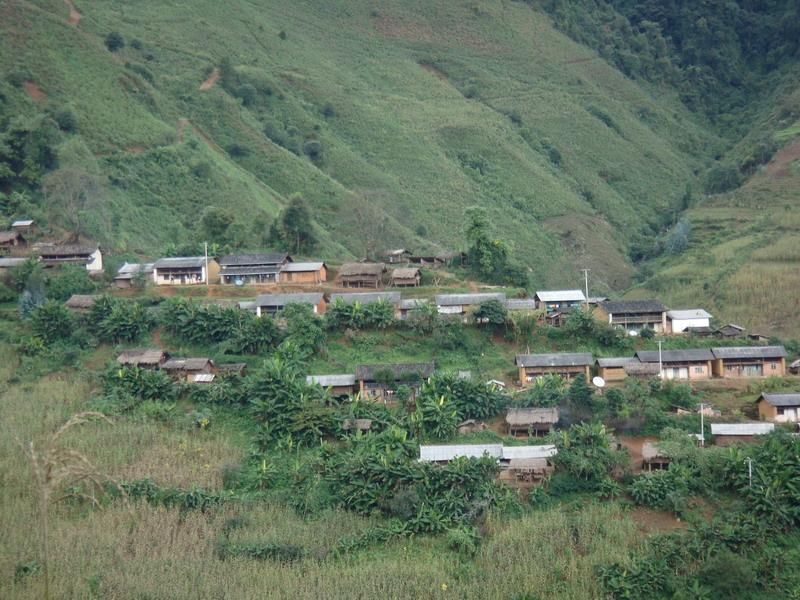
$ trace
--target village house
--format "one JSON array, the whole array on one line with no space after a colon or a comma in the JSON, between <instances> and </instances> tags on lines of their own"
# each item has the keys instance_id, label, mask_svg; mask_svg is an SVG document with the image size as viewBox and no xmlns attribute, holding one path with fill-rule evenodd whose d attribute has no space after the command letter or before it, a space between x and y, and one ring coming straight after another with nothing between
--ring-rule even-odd
<instances>
[{"instance_id":1,"label":"village house","mask_svg":"<svg viewBox=\"0 0 800 600\"><path fill-rule=\"evenodd\" d=\"M622 301L607 301L602 303L594 310L599 319L612 325L624 328L630 335L636 335L644 329L649 328L656 332L667 332L667 318L666 313L667 309L659 300L624 300Z\"/></svg>"},{"instance_id":2,"label":"village house","mask_svg":"<svg viewBox=\"0 0 800 600\"><path fill-rule=\"evenodd\" d=\"M391 274L391 284L395 287L418 287L421 282L421 273L419 268L413 267L407 268L398 268L393 270Z\"/></svg>"},{"instance_id":3,"label":"village house","mask_svg":"<svg viewBox=\"0 0 800 600\"><path fill-rule=\"evenodd\" d=\"M352 396L357 392L358 388L354 374L332 374L330 375L310 375L306 377L306 383L310 385L316 384L328 389L333 397L341 397Z\"/></svg>"},{"instance_id":4,"label":"village house","mask_svg":"<svg viewBox=\"0 0 800 600\"><path fill-rule=\"evenodd\" d=\"M210 283L217 283L220 270L220 266L215 259L201 256L199 257L176 257L162 258L154 263L153 274L153 280L156 285L196 285Z\"/></svg>"},{"instance_id":5,"label":"village house","mask_svg":"<svg viewBox=\"0 0 800 600\"><path fill-rule=\"evenodd\" d=\"M667 332L675 334L694 332L700 332L710 328L710 320L713 316L703 309L688 309L686 310L671 310L667 311Z\"/></svg>"},{"instance_id":6,"label":"village house","mask_svg":"<svg viewBox=\"0 0 800 600\"><path fill-rule=\"evenodd\" d=\"M282 266L280 273L280 282L288 284L320 284L327 281L327 265L323 262L290 262Z\"/></svg>"},{"instance_id":7,"label":"village house","mask_svg":"<svg viewBox=\"0 0 800 600\"><path fill-rule=\"evenodd\" d=\"M632 362L636 362L636 358L626 357L611 357L609 358L598 358L596 361L596 371L598 375L608 382L621 381L625 379L627 375L625 369L626 365Z\"/></svg>"},{"instance_id":8,"label":"village house","mask_svg":"<svg viewBox=\"0 0 800 600\"><path fill-rule=\"evenodd\" d=\"M784 346L756 346L746 347L738 346L736 347L726 347L712 348L714 359L712 363L713 375L717 377L730 378L764 377L773 376L781 377L785 375L786 359L787 354Z\"/></svg>"},{"instance_id":9,"label":"village house","mask_svg":"<svg viewBox=\"0 0 800 600\"><path fill-rule=\"evenodd\" d=\"M64 303L66 308L75 313L87 313L91 310L95 303L101 296L99 295L94 295L74 294Z\"/></svg>"},{"instance_id":10,"label":"village house","mask_svg":"<svg viewBox=\"0 0 800 600\"><path fill-rule=\"evenodd\" d=\"M102 254L98 246L94 245L87 246L71 245L63 245L61 246L44 246L39 249L38 253L45 267L51 267L66 264L74 264L84 266L90 273L95 274L102 273L103 269L103 261Z\"/></svg>"},{"instance_id":11,"label":"village house","mask_svg":"<svg viewBox=\"0 0 800 600\"><path fill-rule=\"evenodd\" d=\"M278 283L281 269L293 259L286 253L262 253L260 254L243 254L223 256L219 261L220 269L219 274L221 283L227 285L258 285Z\"/></svg>"},{"instance_id":12,"label":"village house","mask_svg":"<svg viewBox=\"0 0 800 600\"><path fill-rule=\"evenodd\" d=\"M412 254L408 249L399 249L387 250L383 252L381 257L386 263L393 264L399 264L408 263Z\"/></svg>"},{"instance_id":13,"label":"village house","mask_svg":"<svg viewBox=\"0 0 800 600\"><path fill-rule=\"evenodd\" d=\"M168 373L173 379L190 383L209 383L213 380L218 368L210 358L203 358L172 358L167 360L161 365L161 369Z\"/></svg>"},{"instance_id":14,"label":"village house","mask_svg":"<svg viewBox=\"0 0 800 600\"><path fill-rule=\"evenodd\" d=\"M454 265L463 266L466 261L466 254L457 252L447 252L434 255L415 255L408 257L410 263L433 268L437 268L448 265Z\"/></svg>"},{"instance_id":15,"label":"village house","mask_svg":"<svg viewBox=\"0 0 800 600\"><path fill-rule=\"evenodd\" d=\"M642 380L649 379L658 378L660 374L660 371L658 363L642 363L635 359L634 359L623 366L626 377L629 377Z\"/></svg>"},{"instance_id":16,"label":"village house","mask_svg":"<svg viewBox=\"0 0 800 600\"><path fill-rule=\"evenodd\" d=\"M559 411L557 407L551 407L547 408L509 408L505 418L506 425L509 435L514 436L520 433L529 436L533 436L546 435L552 431L559 418Z\"/></svg>"},{"instance_id":17,"label":"village house","mask_svg":"<svg viewBox=\"0 0 800 600\"><path fill-rule=\"evenodd\" d=\"M281 311L289 304L303 304L311 306L314 313L320 315L325 313L327 306L326 296L322 293L313 292L309 293L260 294L255 301L256 313L259 317L265 315L274 316Z\"/></svg>"},{"instance_id":18,"label":"village house","mask_svg":"<svg viewBox=\"0 0 800 600\"><path fill-rule=\"evenodd\" d=\"M695 380L711 379L712 373L712 364L714 357L710 349L686 349L682 350L665 350L660 353L660 358L658 351L640 351L636 353L636 358L643 363L659 364L659 357L664 379Z\"/></svg>"},{"instance_id":19,"label":"village house","mask_svg":"<svg viewBox=\"0 0 800 600\"><path fill-rule=\"evenodd\" d=\"M465 315L481 304L488 301L495 300L505 305L506 300L506 295L502 293L464 293L462 294L444 294L436 295L435 298L437 309L440 314L453 315Z\"/></svg>"},{"instance_id":20,"label":"village house","mask_svg":"<svg viewBox=\"0 0 800 600\"><path fill-rule=\"evenodd\" d=\"M353 293L335 293L330 295L330 304L342 303L347 305L360 304L361 306L378 302L384 302L392 306L395 318L400 318L401 314L400 310L401 298L400 292L357 292Z\"/></svg>"},{"instance_id":21,"label":"village house","mask_svg":"<svg viewBox=\"0 0 800 600\"><path fill-rule=\"evenodd\" d=\"M121 289L131 288L138 278L143 283L151 279L154 268L154 263L131 263L125 262L120 268L114 278L114 286Z\"/></svg>"},{"instance_id":22,"label":"village house","mask_svg":"<svg viewBox=\"0 0 800 600\"><path fill-rule=\"evenodd\" d=\"M24 251L27 247L27 242L20 232L16 230L10 231L0 231L0 254L18 254Z\"/></svg>"},{"instance_id":23,"label":"village house","mask_svg":"<svg viewBox=\"0 0 800 600\"><path fill-rule=\"evenodd\" d=\"M786 393L771 393L763 392L756 401L758 409L759 417L763 420L779 423L783 423L792 422L796 423L800 422L800 392Z\"/></svg>"},{"instance_id":24,"label":"village house","mask_svg":"<svg viewBox=\"0 0 800 600\"><path fill-rule=\"evenodd\" d=\"M580 290L554 290L552 291L537 291L534 296L536 303L538 309L544 310L548 313L568 311L587 302L584 293Z\"/></svg>"},{"instance_id":25,"label":"village house","mask_svg":"<svg viewBox=\"0 0 800 600\"><path fill-rule=\"evenodd\" d=\"M525 446L503 446L499 444L464 444L462 445L421 445L419 461L440 464L446 464L458 458L479 458L486 457L494 459L502 469L499 477L509 483L517 482L524 483L531 483L540 481L552 474L553 468L550 464L550 459L558 453L555 445Z\"/></svg>"},{"instance_id":26,"label":"village house","mask_svg":"<svg viewBox=\"0 0 800 600\"><path fill-rule=\"evenodd\" d=\"M364 263L345 263L340 268L338 274L340 284L344 287L348 287L363 288L363 287L376 288L382 287L383 283L383 273L387 271L384 263Z\"/></svg>"},{"instance_id":27,"label":"village house","mask_svg":"<svg viewBox=\"0 0 800 600\"><path fill-rule=\"evenodd\" d=\"M502 444L464 444L460 445L420 445L420 462L431 462L441 464L445 464L460 457L475 458L488 457L496 459L499 463L503 455L503 448Z\"/></svg>"},{"instance_id":28,"label":"village house","mask_svg":"<svg viewBox=\"0 0 800 600\"><path fill-rule=\"evenodd\" d=\"M525 386L546 375L557 375L568 381L578 374L583 374L588 380L590 376L590 369L594 361L591 353L551 353L549 354L527 354L517 355L515 361L518 368L520 383Z\"/></svg>"},{"instance_id":29,"label":"village house","mask_svg":"<svg viewBox=\"0 0 800 600\"><path fill-rule=\"evenodd\" d=\"M645 441L642 446L642 469L648 471L661 470L669 468L670 458L663 453L655 442Z\"/></svg>"},{"instance_id":30,"label":"village house","mask_svg":"<svg viewBox=\"0 0 800 600\"><path fill-rule=\"evenodd\" d=\"M11 225L11 229L17 231L24 232L32 232L35 228L35 221L31 219L25 219L21 220L15 220Z\"/></svg>"},{"instance_id":31,"label":"village house","mask_svg":"<svg viewBox=\"0 0 800 600\"><path fill-rule=\"evenodd\" d=\"M735 338L743 336L746 330L745 328L735 324L730 323L716 329L714 332L715 336L723 338Z\"/></svg>"},{"instance_id":32,"label":"village house","mask_svg":"<svg viewBox=\"0 0 800 600\"><path fill-rule=\"evenodd\" d=\"M168 354L159 349L145 349L131 349L123 351L116 359L120 365L148 369L158 369L168 358Z\"/></svg>"},{"instance_id":33,"label":"village house","mask_svg":"<svg viewBox=\"0 0 800 600\"><path fill-rule=\"evenodd\" d=\"M729 446L738 443L746 443L756 441L756 436L765 435L773 432L775 427L774 423L769 423L757 422L755 423L713 423L710 425L715 444L719 446Z\"/></svg>"},{"instance_id":34,"label":"village house","mask_svg":"<svg viewBox=\"0 0 800 600\"><path fill-rule=\"evenodd\" d=\"M391 400L398 386L403 385L411 389L411 400L419 392L422 382L433 374L435 367L432 363L412 363L360 365L356 368L355 377L359 387L360 394L366 398L387 402Z\"/></svg>"}]
</instances>

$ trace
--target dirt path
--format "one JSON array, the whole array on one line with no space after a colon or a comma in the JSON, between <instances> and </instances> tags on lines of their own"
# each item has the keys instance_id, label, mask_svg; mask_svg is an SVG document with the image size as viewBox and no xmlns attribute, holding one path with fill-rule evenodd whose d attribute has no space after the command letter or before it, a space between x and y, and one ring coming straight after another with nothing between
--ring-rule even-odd
<instances>
[{"instance_id":1,"label":"dirt path","mask_svg":"<svg viewBox=\"0 0 800 600\"><path fill-rule=\"evenodd\" d=\"M33 81L23 81L23 89L34 102L40 103L46 100L47 96L45 92Z\"/></svg>"},{"instance_id":2,"label":"dirt path","mask_svg":"<svg viewBox=\"0 0 800 600\"><path fill-rule=\"evenodd\" d=\"M203 81L199 87L199 91L206 91L212 88L216 84L220 77L220 72L218 68L214 67L211 73L205 81Z\"/></svg>"},{"instance_id":3,"label":"dirt path","mask_svg":"<svg viewBox=\"0 0 800 600\"><path fill-rule=\"evenodd\" d=\"M77 10L72 0L64 0L65 4L69 7L69 14L67 22L72 25L77 26L82 18L82 14Z\"/></svg>"}]
</instances>

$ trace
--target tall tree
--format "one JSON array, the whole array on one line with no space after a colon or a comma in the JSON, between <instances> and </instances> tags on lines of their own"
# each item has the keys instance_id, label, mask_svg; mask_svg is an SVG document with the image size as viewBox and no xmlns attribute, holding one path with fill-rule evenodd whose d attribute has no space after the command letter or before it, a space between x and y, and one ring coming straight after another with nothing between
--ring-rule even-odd
<instances>
[{"instance_id":1,"label":"tall tree","mask_svg":"<svg viewBox=\"0 0 800 600\"><path fill-rule=\"evenodd\" d=\"M84 234L84 225L87 212L91 207L104 194L104 180L101 176L93 174L79 167L65 167L50 173L43 178L42 190L48 203L59 208L64 220L69 225L76 237Z\"/></svg>"},{"instance_id":2,"label":"tall tree","mask_svg":"<svg viewBox=\"0 0 800 600\"><path fill-rule=\"evenodd\" d=\"M316 246L317 240L314 233L310 209L304 198L299 193L291 196L289 205L283 210L270 229L268 240L271 245L288 247L295 253L311 252Z\"/></svg>"}]
</instances>

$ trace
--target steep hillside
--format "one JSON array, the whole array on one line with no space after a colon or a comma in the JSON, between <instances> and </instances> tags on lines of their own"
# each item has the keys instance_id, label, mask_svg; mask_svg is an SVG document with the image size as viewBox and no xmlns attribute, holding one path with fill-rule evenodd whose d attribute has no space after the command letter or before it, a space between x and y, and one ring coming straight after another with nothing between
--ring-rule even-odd
<instances>
[{"instance_id":1,"label":"steep hillside","mask_svg":"<svg viewBox=\"0 0 800 600\"><path fill-rule=\"evenodd\" d=\"M591 266L598 290L626 288L634 269L626 256L631 239L663 229L683 203L684 189L721 145L668 89L628 79L592 52L554 30L548 17L524 4L503 2L460 3L405 0L377 8L367 1L307 2L112 2L8 1L3 4L0 34L3 130L27 149L28 172L21 167L0 180L6 192L27 187L30 202L7 203L7 216L30 212L66 233L75 214L83 212L83 230L115 250L153 256L169 243L198 242L200 215L209 205L229 210L235 219L229 241L243 247L261 247L268 223L297 191L313 206L321 244L318 252L330 258L358 257L387 245L401 244L427 250L462 246L463 208L478 203L489 209L497 234L511 241L537 285L576 283L578 266ZM43 200L38 191L44 174L61 168L92 173L98 185L79 210L53 193ZM126 45L112 53L104 43L109 32L118 32ZM73 127L64 127L64 111L74 115Z\"/></svg>"}]
</instances>

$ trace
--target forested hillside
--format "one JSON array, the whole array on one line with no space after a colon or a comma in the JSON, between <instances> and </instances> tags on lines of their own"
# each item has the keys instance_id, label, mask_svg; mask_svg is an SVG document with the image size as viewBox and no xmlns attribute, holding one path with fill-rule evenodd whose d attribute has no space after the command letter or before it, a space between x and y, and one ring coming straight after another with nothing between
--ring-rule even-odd
<instances>
[{"instance_id":1,"label":"forested hillside","mask_svg":"<svg viewBox=\"0 0 800 600\"><path fill-rule=\"evenodd\" d=\"M453 3L409 0L378 7L366 1L304 2L192 2L82 2L6 0L0 20L0 197L4 217L32 216L63 240L77 233L96 240L118 255L150 256L206 240L236 249L268 246L270 224L295 193L311 205L319 244L314 253L331 260L366 256L386 246L408 246L420 251L463 248L464 209L477 204L487 208L495 236L508 241L534 286L576 284L579 267L591 267L597 292L624 292L649 261L663 261L685 249L682 211L703 204L706 193L729 192L754 174L797 130L797 8L794 2L671 3L614 1Z\"/></svg>"}]
</instances>

